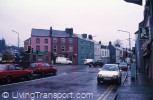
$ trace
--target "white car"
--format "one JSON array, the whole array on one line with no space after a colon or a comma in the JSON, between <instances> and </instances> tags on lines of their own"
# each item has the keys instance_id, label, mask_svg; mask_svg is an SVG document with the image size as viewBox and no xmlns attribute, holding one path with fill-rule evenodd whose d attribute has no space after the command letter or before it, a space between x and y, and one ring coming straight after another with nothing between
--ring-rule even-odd
<instances>
[{"instance_id":1,"label":"white car","mask_svg":"<svg viewBox=\"0 0 153 100\"><path fill-rule=\"evenodd\" d=\"M86 65L94 61L93 59L84 59L84 64Z\"/></svg>"},{"instance_id":2,"label":"white car","mask_svg":"<svg viewBox=\"0 0 153 100\"><path fill-rule=\"evenodd\" d=\"M105 64L100 70L100 71L97 76L97 82L100 83L102 82L100 81L114 81L118 83L119 84L121 84L121 70L119 68L118 64Z\"/></svg>"}]
</instances>

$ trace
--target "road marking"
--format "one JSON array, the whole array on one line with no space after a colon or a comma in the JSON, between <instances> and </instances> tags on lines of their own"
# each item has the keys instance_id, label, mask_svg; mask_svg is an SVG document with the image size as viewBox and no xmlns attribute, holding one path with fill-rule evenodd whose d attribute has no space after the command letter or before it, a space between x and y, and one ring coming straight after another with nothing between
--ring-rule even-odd
<instances>
[{"instance_id":1,"label":"road marking","mask_svg":"<svg viewBox=\"0 0 153 100\"><path fill-rule=\"evenodd\" d=\"M113 86L110 90L105 96L102 100L106 100L106 99L108 96L112 91L115 87L115 85L113 85Z\"/></svg>"},{"instance_id":2,"label":"road marking","mask_svg":"<svg viewBox=\"0 0 153 100\"><path fill-rule=\"evenodd\" d=\"M97 99L100 100L105 100L113 89L114 89L115 85L110 85L104 93L100 95L101 96Z\"/></svg>"}]
</instances>

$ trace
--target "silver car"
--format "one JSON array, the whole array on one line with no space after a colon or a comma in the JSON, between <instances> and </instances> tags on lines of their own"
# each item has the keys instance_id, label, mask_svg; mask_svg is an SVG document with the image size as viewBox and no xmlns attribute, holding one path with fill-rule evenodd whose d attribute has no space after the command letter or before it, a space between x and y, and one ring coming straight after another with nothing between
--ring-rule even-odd
<instances>
[{"instance_id":1,"label":"silver car","mask_svg":"<svg viewBox=\"0 0 153 100\"><path fill-rule=\"evenodd\" d=\"M119 84L121 84L121 70L119 68L118 64L105 64L100 70L97 76L97 82L100 83L103 81L114 81L118 83Z\"/></svg>"}]
</instances>

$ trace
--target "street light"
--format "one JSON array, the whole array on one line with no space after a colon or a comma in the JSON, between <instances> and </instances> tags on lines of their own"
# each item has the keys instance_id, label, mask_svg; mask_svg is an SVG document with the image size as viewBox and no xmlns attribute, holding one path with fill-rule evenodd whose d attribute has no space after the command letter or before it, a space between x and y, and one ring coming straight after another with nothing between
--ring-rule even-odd
<instances>
[{"instance_id":1,"label":"street light","mask_svg":"<svg viewBox=\"0 0 153 100\"><path fill-rule=\"evenodd\" d=\"M19 48L19 33L13 30L12 31L18 34L18 50Z\"/></svg>"},{"instance_id":2,"label":"street light","mask_svg":"<svg viewBox=\"0 0 153 100\"><path fill-rule=\"evenodd\" d=\"M131 45L130 36L130 32L121 30L119 30L117 31L128 33L129 35L129 49L131 52Z\"/></svg>"}]
</instances>

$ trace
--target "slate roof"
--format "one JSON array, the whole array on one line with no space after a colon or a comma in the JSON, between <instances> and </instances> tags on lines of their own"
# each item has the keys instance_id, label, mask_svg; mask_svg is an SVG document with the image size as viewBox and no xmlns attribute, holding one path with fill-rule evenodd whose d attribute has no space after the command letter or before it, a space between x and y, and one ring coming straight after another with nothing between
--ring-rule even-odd
<instances>
[{"instance_id":1,"label":"slate roof","mask_svg":"<svg viewBox=\"0 0 153 100\"><path fill-rule=\"evenodd\" d=\"M52 36L55 37L70 37L70 34L65 32L66 31L56 30L52 30ZM72 37L76 37L73 32Z\"/></svg>"},{"instance_id":2,"label":"slate roof","mask_svg":"<svg viewBox=\"0 0 153 100\"><path fill-rule=\"evenodd\" d=\"M83 38L82 34L75 34L78 38L88 41L94 42L94 40L89 39L87 35L87 38Z\"/></svg>"},{"instance_id":3,"label":"slate roof","mask_svg":"<svg viewBox=\"0 0 153 100\"><path fill-rule=\"evenodd\" d=\"M50 30L40 29L36 29L32 28L31 36L39 36L46 37L50 36Z\"/></svg>"},{"instance_id":4,"label":"slate roof","mask_svg":"<svg viewBox=\"0 0 153 100\"><path fill-rule=\"evenodd\" d=\"M52 38L53 37L70 37L70 34L65 32L65 31L58 30L54 30L53 29L51 33L50 31L51 30L39 29L34 29L33 27L31 34L31 36L36 36L49 37L51 36L51 34L52 33ZM76 37L73 33L72 36L72 37Z\"/></svg>"}]
</instances>

